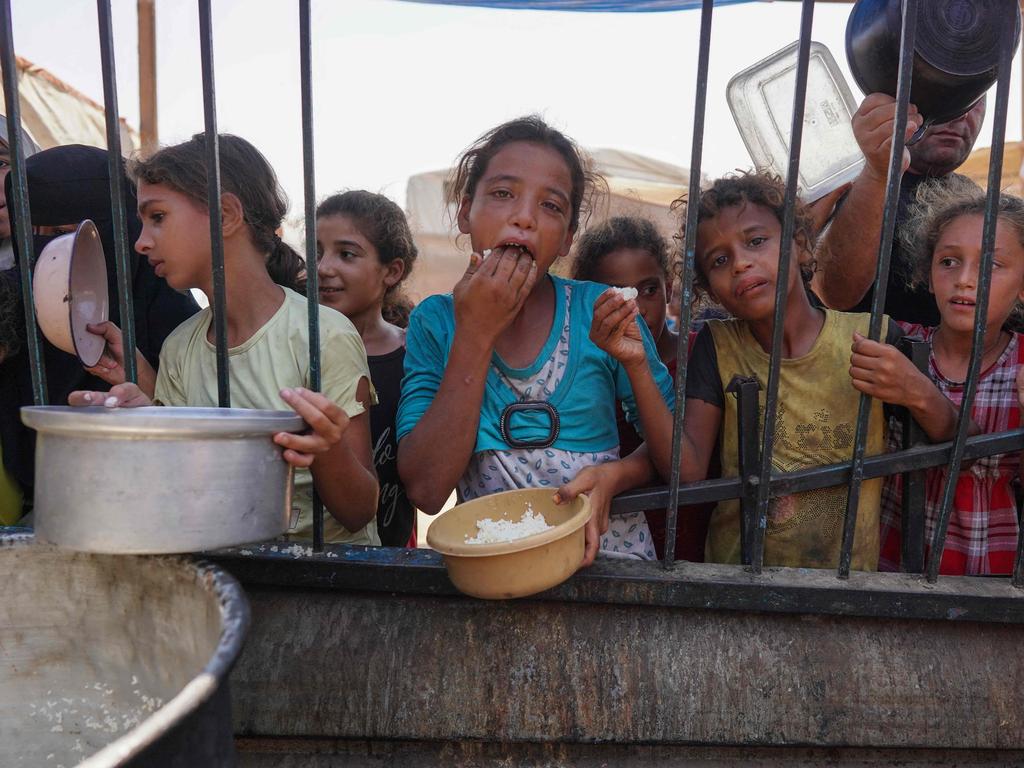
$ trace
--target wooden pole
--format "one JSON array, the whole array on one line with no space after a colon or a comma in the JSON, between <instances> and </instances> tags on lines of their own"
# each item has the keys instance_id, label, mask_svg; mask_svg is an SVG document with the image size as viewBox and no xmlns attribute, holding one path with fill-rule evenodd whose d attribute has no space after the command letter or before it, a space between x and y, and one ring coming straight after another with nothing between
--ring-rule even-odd
<instances>
[{"instance_id":1,"label":"wooden pole","mask_svg":"<svg viewBox=\"0 0 1024 768\"><path fill-rule=\"evenodd\" d=\"M156 70L156 31L155 0L137 0L138 30L139 90L141 151L144 157L156 151L159 143L157 113Z\"/></svg>"}]
</instances>

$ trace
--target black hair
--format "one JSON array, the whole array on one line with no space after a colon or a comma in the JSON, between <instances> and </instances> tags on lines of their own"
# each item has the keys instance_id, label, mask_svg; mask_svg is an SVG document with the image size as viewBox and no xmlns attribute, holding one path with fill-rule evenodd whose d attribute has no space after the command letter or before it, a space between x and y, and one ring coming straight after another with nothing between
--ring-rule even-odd
<instances>
[{"instance_id":1,"label":"black hair","mask_svg":"<svg viewBox=\"0 0 1024 768\"><path fill-rule=\"evenodd\" d=\"M647 252L655 259L667 282L671 279L669 247L665 239L650 220L639 216L620 216L608 219L597 225L587 229L576 245L576 252L572 266L572 278L580 280L594 280L602 258L619 249L638 249Z\"/></svg>"},{"instance_id":2,"label":"black hair","mask_svg":"<svg viewBox=\"0 0 1024 768\"><path fill-rule=\"evenodd\" d=\"M403 262L404 270L401 279L386 291L382 313L385 320L400 327L406 327L412 303L402 292L401 285L412 271L418 252L405 213L398 205L385 196L364 190L350 190L345 192L332 195L323 200L316 209L316 219L337 215L350 217L359 231L376 249L381 265L387 265L396 260Z\"/></svg>"},{"instance_id":3,"label":"black hair","mask_svg":"<svg viewBox=\"0 0 1024 768\"><path fill-rule=\"evenodd\" d=\"M770 211L782 225L785 214L785 183L779 176L764 172L742 172L717 179L706 189L701 192L698 203L697 225L714 218L724 209L745 204L756 204ZM815 228L809 212L803 203L797 200L794 215L794 230L793 237L799 248L797 255L802 281L808 287L817 268L813 253L816 236ZM695 262L694 285L706 294L708 289L707 276L703 273L699 258ZM672 208L682 210L681 237L685 237L686 213L688 202L685 197L674 201Z\"/></svg>"},{"instance_id":4,"label":"black hair","mask_svg":"<svg viewBox=\"0 0 1024 768\"><path fill-rule=\"evenodd\" d=\"M306 266L300 256L277 235L288 209L288 201L269 162L251 143L237 136L219 133L221 192L233 194L240 200L253 245L266 254L267 271L275 282L301 292L305 290L301 277ZM204 205L208 205L207 151L205 134L197 133L188 141L161 149L148 158L133 160L129 166L129 173L135 181L166 185Z\"/></svg>"},{"instance_id":5,"label":"black hair","mask_svg":"<svg viewBox=\"0 0 1024 768\"><path fill-rule=\"evenodd\" d=\"M446 186L448 193L448 202L458 207L464 197L472 197L490 161L498 151L510 143L519 142L532 143L552 148L563 158L569 170L572 183L570 229L575 232L582 217L585 221L590 211L596 187L604 185L600 176L591 170L589 159L573 140L549 125L536 114L518 118L502 124L484 134L461 155Z\"/></svg>"}]
</instances>

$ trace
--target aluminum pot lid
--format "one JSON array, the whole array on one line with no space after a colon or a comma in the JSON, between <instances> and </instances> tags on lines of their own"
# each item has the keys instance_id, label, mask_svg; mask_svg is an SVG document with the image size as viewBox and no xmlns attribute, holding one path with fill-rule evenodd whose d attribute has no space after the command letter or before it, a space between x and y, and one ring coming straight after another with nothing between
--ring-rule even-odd
<instances>
[{"instance_id":1,"label":"aluminum pot lid","mask_svg":"<svg viewBox=\"0 0 1024 768\"><path fill-rule=\"evenodd\" d=\"M306 429L306 423L295 412L225 408L170 407L153 406L136 408L76 407L64 406L28 406L21 409L21 418L26 425L42 433L74 434L99 437L103 435L177 436L190 438L271 435L278 432L298 432Z\"/></svg>"}]
</instances>

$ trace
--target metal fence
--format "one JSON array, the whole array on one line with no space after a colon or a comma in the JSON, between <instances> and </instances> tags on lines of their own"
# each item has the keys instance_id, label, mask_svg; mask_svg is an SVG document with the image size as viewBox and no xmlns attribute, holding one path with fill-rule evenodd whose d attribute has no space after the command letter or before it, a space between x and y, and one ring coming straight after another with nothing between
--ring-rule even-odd
<instances>
[{"instance_id":1,"label":"metal fence","mask_svg":"<svg viewBox=\"0 0 1024 768\"><path fill-rule=\"evenodd\" d=\"M1002 29L979 281L971 359L954 441L924 446L909 428L904 450L879 456L864 456L871 398L861 394L852 455L848 462L787 472L772 472L772 449L776 428L786 281L777 281L775 296L774 327L762 435L758 436L758 381L738 380L730 390L739 400L740 476L679 485L689 334L679 333L671 477L669 486L624 494L613 502L613 514L667 507L664 567L673 567L678 506L732 499L740 499L742 562L755 574L762 572L769 503L775 497L838 485L849 486L837 578L848 578L862 481L904 472L902 568L907 572L924 572L931 583L937 578L960 467L964 461L1022 449L1024 429L967 438L971 410L978 384L984 326L990 286L1012 61L1015 47L1015 25L1007 22ZM212 305L216 341L219 405L230 407L220 180L210 0L198 0L206 140L209 170L209 206L214 294ZM879 341L896 217L918 13L927 2L904 0L895 122L869 332L870 339ZM123 195L110 0L97 0L115 242L115 258L125 349L135 347L127 235ZM33 243L18 96L10 0L1 0L0 56L10 142L16 230L12 233L19 245ZM814 5L814 0L802 0L802 5L779 273L788 274L791 259ZM312 108L310 0L299 0L301 109L305 184L304 195L307 264L316 264ZM689 200L699 198L709 60L714 1L702 0L690 169ZM925 564L923 470L948 466L940 515ZM690 328L698 206L687 207L679 327ZM35 404L45 404L46 393L42 346L31 301L25 300L25 322ZM306 269L311 389L320 389L320 353L317 300L317 270ZM22 247L22 295L32 297L32 248ZM1024 536L1019 536L1012 584L1024 588ZM323 506L317 499L314 508L314 550L323 548ZM137 380L134 354L124 357L128 380ZM1003 0L1008 15L1017 13L1016 0ZM920 365L923 351L919 346L908 353Z\"/></svg>"}]
</instances>

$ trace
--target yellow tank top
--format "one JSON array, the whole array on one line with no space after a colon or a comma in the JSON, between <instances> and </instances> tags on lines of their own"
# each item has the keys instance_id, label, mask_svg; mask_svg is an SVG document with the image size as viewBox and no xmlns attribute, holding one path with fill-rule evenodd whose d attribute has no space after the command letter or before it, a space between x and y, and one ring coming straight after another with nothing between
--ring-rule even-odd
<instances>
[{"instance_id":1,"label":"yellow tank top","mask_svg":"<svg viewBox=\"0 0 1024 768\"><path fill-rule=\"evenodd\" d=\"M827 311L823 328L808 354L781 361L776 433L772 453L772 471L785 472L849 460L852 454L859 395L852 385L848 372L854 330L867 336L869 314ZM764 565L833 568L838 565L847 495L846 487L833 487L771 499L765 539ZM760 381L759 414L763 426L769 359L742 320L709 320L723 388L736 374ZM862 483L851 566L858 570L876 570L879 556L879 512L882 479L875 479ZM737 563L741 560L739 499L720 502L711 519L706 548L708 562ZM722 477L738 477L737 399L726 393L721 428ZM885 452L885 425L882 404L873 400L867 430L866 456ZM888 318L883 319L882 339L887 334Z\"/></svg>"}]
</instances>

